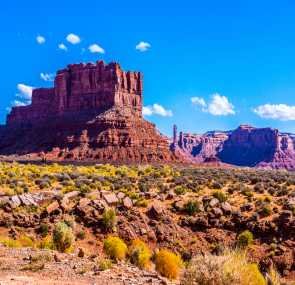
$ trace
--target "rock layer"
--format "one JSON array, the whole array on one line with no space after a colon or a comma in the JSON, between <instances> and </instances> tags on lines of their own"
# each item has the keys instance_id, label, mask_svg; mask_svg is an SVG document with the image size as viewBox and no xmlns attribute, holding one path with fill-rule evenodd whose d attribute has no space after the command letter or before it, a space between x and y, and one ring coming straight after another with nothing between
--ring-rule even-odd
<instances>
[{"instance_id":1,"label":"rock layer","mask_svg":"<svg viewBox=\"0 0 295 285\"><path fill-rule=\"evenodd\" d=\"M168 140L158 132L153 124L146 121L142 118L142 74L138 72L124 72L116 62L106 65L101 61L96 64L87 64L69 65L68 68L57 72L54 89L37 89L33 90L32 102L29 106L15 107L7 117L7 125L0 128L0 155L20 155L32 158L41 157L52 160L66 159L75 160L88 160L134 162L143 162L172 161L176 159L175 155L169 150Z\"/></svg>"},{"instance_id":2,"label":"rock layer","mask_svg":"<svg viewBox=\"0 0 295 285\"><path fill-rule=\"evenodd\" d=\"M276 129L268 128L257 128L247 125L241 125L236 130L225 132L217 131L205 133L204 135L189 134L180 132L179 136L175 139L176 143L172 143L172 149L182 154L193 162L219 162L238 166L257 167L261 167L295 169L295 136L291 134L281 133Z\"/></svg>"}]
</instances>

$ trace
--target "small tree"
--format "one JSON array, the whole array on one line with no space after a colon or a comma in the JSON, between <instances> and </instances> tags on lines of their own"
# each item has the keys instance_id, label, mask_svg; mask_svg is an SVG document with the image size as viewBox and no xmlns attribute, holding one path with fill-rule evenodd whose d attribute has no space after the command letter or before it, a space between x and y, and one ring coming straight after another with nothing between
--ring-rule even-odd
<instances>
[{"instance_id":1,"label":"small tree","mask_svg":"<svg viewBox=\"0 0 295 285\"><path fill-rule=\"evenodd\" d=\"M65 252L71 248L73 244L74 240L74 235L72 229L68 225L63 222L59 222L55 227L54 231L53 232L53 242L56 249L61 252Z\"/></svg>"}]
</instances>

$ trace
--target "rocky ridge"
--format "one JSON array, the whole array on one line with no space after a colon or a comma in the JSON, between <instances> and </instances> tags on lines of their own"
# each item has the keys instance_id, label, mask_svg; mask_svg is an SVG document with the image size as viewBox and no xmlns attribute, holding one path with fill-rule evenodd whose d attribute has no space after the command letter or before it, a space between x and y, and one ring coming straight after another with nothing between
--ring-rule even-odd
<instances>
[{"instance_id":1,"label":"rocky ridge","mask_svg":"<svg viewBox=\"0 0 295 285\"><path fill-rule=\"evenodd\" d=\"M171 149L181 154L192 162L203 163L214 162L218 164L226 164L238 166L271 168L278 169L283 168L291 170L295 168L295 136L287 133L280 133L277 129L267 128L257 128L247 125L240 125L236 130L225 132L220 131L208 132L203 135L184 133L180 132L180 134L175 136L171 145Z\"/></svg>"}]
</instances>

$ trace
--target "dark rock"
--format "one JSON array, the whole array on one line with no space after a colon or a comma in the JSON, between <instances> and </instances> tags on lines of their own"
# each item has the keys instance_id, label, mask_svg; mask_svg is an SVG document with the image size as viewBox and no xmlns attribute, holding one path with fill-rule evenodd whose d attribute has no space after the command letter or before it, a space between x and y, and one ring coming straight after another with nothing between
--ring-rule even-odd
<instances>
[{"instance_id":1,"label":"dark rock","mask_svg":"<svg viewBox=\"0 0 295 285\"><path fill-rule=\"evenodd\" d=\"M162 218L164 211L164 210L161 204L157 203L159 202L154 202L152 206L149 208L148 212L148 216L152 219L156 220L160 220Z\"/></svg>"},{"instance_id":2,"label":"dark rock","mask_svg":"<svg viewBox=\"0 0 295 285\"><path fill-rule=\"evenodd\" d=\"M221 202L221 207L224 213L228 215L229 214L231 214L232 210L232 209L231 205L227 202L223 202L222 204Z\"/></svg>"}]
</instances>

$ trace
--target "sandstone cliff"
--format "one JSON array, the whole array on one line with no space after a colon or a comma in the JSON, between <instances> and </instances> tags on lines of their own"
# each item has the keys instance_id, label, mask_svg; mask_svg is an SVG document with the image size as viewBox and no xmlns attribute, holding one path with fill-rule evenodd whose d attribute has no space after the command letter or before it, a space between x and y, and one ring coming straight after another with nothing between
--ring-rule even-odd
<instances>
[{"instance_id":1,"label":"sandstone cliff","mask_svg":"<svg viewBox=\"0 0 295 285\"><path fill-rule=\"evenodd\" d=\"M173 161L176 157L169 149L168 140L157 131L154 125L142 119L142 74L138 72L124 72L117 63L111 63L107 65L100 61L95 64L84 64L70 65L65 69L57 72L53 89L34 89L31 104L23 107L14 107L7 117L7 125L0 130L0 155L25 155L30 158L41 157L54 160L58 159L139 162Z\"/></svg>"},{"instance_id":2,"label":"sandstone cliff","mask_svg":"<svg viewBox=\"0 0 295 285\"><path fill-rule=\"evenodd\" d=\"M295 169L295 152L294 148L295 142L294 136L290 134L280 133L278 130L270 128L257 128L247 125L241 125L235 130L227 132L209 132L203 135L185 134L181 132L174 141L176 141L176 146L172 147L175 151L184 155L193 162L219 162L239 166L280 168Z\"/></svg>"}]
</instances>

